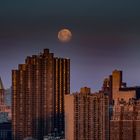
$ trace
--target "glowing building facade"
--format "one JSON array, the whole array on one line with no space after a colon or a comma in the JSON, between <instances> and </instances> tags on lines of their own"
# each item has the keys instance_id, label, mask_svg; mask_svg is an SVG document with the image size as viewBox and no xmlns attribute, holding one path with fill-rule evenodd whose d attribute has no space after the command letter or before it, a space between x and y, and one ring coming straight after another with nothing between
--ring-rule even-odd
<instances>
[{"instance_id":1,"label":"glowing building facade","mask_svg":"<svg viewBox=\"0 0 140 140\"><path fill-rule=\"evenodd\" d=\"M14 140L22 140L27 137L32 137L37 139L42 140L44 136L54 132L64 135L64 94L70 94L70 60L63 58L55 58L51 52L50 54L48 49L45 49L43 53L38 55L34 55L25 59L25 64L20 64L17 70L12 70L12 94L13 92L12 99L12 122L13 136Z\"/></svg>"}]
</instances>

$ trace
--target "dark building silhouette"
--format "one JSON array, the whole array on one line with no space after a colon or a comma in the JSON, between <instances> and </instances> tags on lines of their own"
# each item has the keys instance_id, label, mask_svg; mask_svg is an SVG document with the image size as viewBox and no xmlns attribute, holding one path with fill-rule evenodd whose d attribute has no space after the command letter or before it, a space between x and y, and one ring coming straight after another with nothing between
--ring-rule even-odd
<instances>
[{"instance_id":1,"label":"dark building silhouette","mask_svg":"<svg viewBox=\"0 0 140 140\"><path fill-rule=\"evenodd\" d=\"M2 122L4 123L0 123L0 140L12 140L12 135L11 122Z\"/></svg>"},{"instance_id":2,"label":"dark building silhouette","mask_svg":"<svg viewBox=\"0 0 140 140\"><path fill-rule=\"evenodd\" d=\"M1 78L0 79L0 106L3 105L4 105L4 88Z\"/></svg>"},{"instance_id":3,"label":"dark building silhouette","mask_svg":"<svg viewBox=\"0 0 140 140\"><path fill-rule=\"evenodd\" d=\"M0 79L0 123L6 122L11 120L11 106L7 105L5 101L5 91L1 78Z\"/></svg>"},{"instance_id":4,"label":"dark building silhouette","mask_svg":"<svg viewBox=\"0 0 140 140\"><path fill-rule=\"evenodd\" d=\"M64 135L64 94L70 94L70 60L63 58L58 58L54 57L53 53L49 53L49 49L45 49L44 52L38 55L33 55L30 57L28 56L25 61L25 64L20 64L17 70L12 70L12 128L13 136L14 140L22 140L26 137L32 137L41 140L44 138L42 137L55 132L60 135Z\"/></svg>"}]
</instances>

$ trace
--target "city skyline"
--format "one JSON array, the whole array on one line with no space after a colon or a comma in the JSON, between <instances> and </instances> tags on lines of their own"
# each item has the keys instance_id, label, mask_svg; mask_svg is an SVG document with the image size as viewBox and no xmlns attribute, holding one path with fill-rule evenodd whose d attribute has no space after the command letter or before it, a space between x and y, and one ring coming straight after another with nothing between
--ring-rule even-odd
<instances>
[{"instance_id":1,"label":"city skyline","mask_svg":"<svg viewBox=\"0 0 140 140\"><path fill-rule=\"evenodd\" d=\"M82 0L78 1L72 0L68 1L64 0L59 1L51 0L25 0L23 1L0 1L0 140L24 140L28 139L45 140L57 139L64 140L98 140L126 140L124 139L136 140L140 140L140 62L139 64L140 50L140 1L129 0L125 1L119 0L115 1L109 0Z\"/></svg>"},{"instance_id":2,"label":"city skyline","mask_svg":"<svg viewBox=\"0 0 140 140\"><path fill-rule=\"evenodd\" d=\"M37 55L27 56L25 60L25 64L19 64L17 69L12 71L12 116L12 132L11 129L11 122L5 122L1 123L1 128L2 132L0 136L3 139L10 137L11 140L11 131L14 137L15 135L14 140L18 139L17 140L30 137L36 138L42 140L48 137L50 139L53 137L57 139L59 135L59 139L64 138L64 133L59 132L56 130L62 130L62 116L61 111L65 113L65 138L82 140L83 138L88 139L94 139L107 140L110 138L111 140L122 139L130 138L134 140L138 140L139 138L140 119L139 115L140 99L140 87L127 86L126 81L122 81L123 77L123 72L119 70L115 70L108 76L104 80L102 84L102 88L97 92L91 93L90 88L86 87L82 87L79 94L78 92L70 94L69 89L69 85L70 63L69 59L65 58L61 58L53 57L53 53L49 53L49 49L45 49L43 52ZM55 117L50 119L45 116L50 114L52 117L53 113ZM47 133L48 124L50 124L49 127L53 129ZM39 116L37 115L42 116L41 119L33 120ZM3 87L2 81L0 79L1 83L0 87ZM1 93L5 90L2 88ZM129 130L129 135L126 134ZM110 125L111 129L108 129ZM80 135L82 131L84 133ZM51 110L51 114L49 113ZM45 117L46 119L42 119Z\"/></svg>"},{"instance_id":3,"label":"city skyline","mask_svg":"<svg viewBox=\"0 0 140 140\"><path fill-rule=\"evenodd\" d=\"M10 2L0 2L0 14L1 18L0 27L0 75L3 81L5 89L11 87L11 70L17 68L18 63L24 63L24 58L29 55L40 53L43 49L47 48L57 56L67 57L71 59L71 92L75 92L84 85L91 87L93 91L99 90L102 84L102 79L114 69L120 69L124 71L124 81L129 81L127 85L140 85L139 75L140 67L138 59L139 59L140 45L140 29L139 25L140 21L140 10L139 8L140 2L135 2L130 0L126 2L120 0L113 2L109 0L105 2L102 0L96 2L92 0L76 2L73 0L69 2L62 0L61 2L47 1L39 2L35 1L27 2L26 0L23 2L18 2L14 1ZM72 40L68 43L60 43L57 38L58 31L63 28L67 28L70 29L73 35Z\"/></svg>"}]
</instances>

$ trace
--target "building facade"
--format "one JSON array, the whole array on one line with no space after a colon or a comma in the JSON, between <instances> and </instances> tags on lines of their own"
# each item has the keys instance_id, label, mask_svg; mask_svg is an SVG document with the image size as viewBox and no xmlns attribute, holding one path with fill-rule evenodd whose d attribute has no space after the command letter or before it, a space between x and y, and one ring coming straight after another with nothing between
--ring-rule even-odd
<instances>
[{"instance_id":1,"label":"building facade","mask_svg":"<svg viewBox=\"0 0 140 140\"><path fill-rule=\"evenodd\" d=\"M65 95L65 124L66 122L65 131L65 139L68 140L109 140L109 100L108 96L104 95L105 94L99 93L91 94L90 89L91 88L84 87L83 89L82 87L80 93L76 93L69 95Z\"/></svg>"},{"instance_id":2,"label":"building facade","mask_svg":"<svg viewBox=\"0 0 140 140\"><path fill-rule=\"evenodd\" d=\"M140 138L139 132L140 130L140 87L127 87L126 83L123 82L122 75L122 71L116 70L114 70L110 76L104 80L103 89L102 87L103 92L109 95L110 103L110 107L109 105L110 111L110 140L139 140Z\"/></svg>"},{"instance_id":3,"label":"building facade","mask_svg":"<svg viewBox=\"0 0 140 140\"><path fill-rule=\"evenodd\" d=\"M140 138L140 105L140 100L131 99L129 102L126 102L126 101L122 99L123 100L118 100L117 105L114 106L113 111L113 115L111 120L110 121L110 140L139 140Z\"/></svg>"},{"instance_id":4,"label":"building facade","mask_svg":"<svg viewBox=\"0 0 140 140\"><path fill-rule=\"evenodd\" d=\"M45 136L54 132L54 131L61 135L64 135L64 94L70 94L70 60L63 58L58 58L54 57L53 53L50 53L48 49L45 49L44 52L38 55L34 55L30 57L28 56L25 61L25 64L20 64L17 70L12 70L12 94L13 92L12 99L12 118L13 140L22 140L27 137L31 137L40 140Z\"/></svg>"}]
</instances>

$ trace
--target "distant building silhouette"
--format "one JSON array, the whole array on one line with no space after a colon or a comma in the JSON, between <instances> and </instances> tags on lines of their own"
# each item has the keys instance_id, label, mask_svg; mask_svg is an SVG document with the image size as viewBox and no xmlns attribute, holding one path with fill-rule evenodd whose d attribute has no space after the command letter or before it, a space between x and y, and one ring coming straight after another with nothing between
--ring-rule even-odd
<instances>
[{"instance_id":1,"label":"distant building silhouette","mask_svg":"<svg viewBox=\"0 0 140 140\"><path fill-rule=\"evenodd\" d=\"M7 105L6 106L5 99L5 91L1 78L0 79L0 123L6 122L10 120L11 120L11 107Z\"/></svg>"},{"instance_id":2,"label":"distant building silhouette","mask_svg":"<svg viewBox=\"0 0 140 140\"><path fill-rule=\"evenodd\" d=\"M11 122L4 122L0 123L0 140L12 140L12 135Z\"/></svg>"},{"instance_id":3,"label":"distant building silhouette","mask_svg":"<svg viewBox=\"0 0 140 140\"><path fill-rule=\"evenodd\" d=\"M91 95L90 88L84 87L83 89L82 87L80 93L74 93L70 95L65 95L65 124L66 122L65 131L65 139L68 140L109 140L109 100L108 96L102 93L103 92L92 94Z\"/></svg>"},{"instance_id":4,"label":"distant building silhouette","mask_svg":"<svg viewBox=\"0 0 140 140\"><path fill-rule=\"evenodd\" d=\"M11 106L12 99L11 101L12 95L12 88L11 87L7 89L5 89L5 104L9 106Z\"/></svg>"},{"instance_id":5,"label":"distant building silhouette","mask_svg":"<svg viewBox=\"0 0 140 140\"><path fill-rule=\"evenodd\" d=\"M0 106L5 104L4 101L4 88L1 78L0 79Z\"/></svg>"},{"instance_id":6,"label":"distant building silhouette","mask_svg":"<svg viewBox=\"0 0 140 140\"><path fill-rule=\"evenodd\" d=\"M10 135L12 135L11 130L11 107L7 105L6 106L5 99L5 92L3 84L1 78L0 79L0 140L12 140L12 136Z\"/></svg>"},{"instance_id":7,"label":"distant building silhouette","mask_svg":"<svg viewBox=\"0 0 140 140\"><path fill-rule=\"evenodd\" d=\"M12 120L13 136L14 140L22 140L27 137L31 137L38 140L42 140L43 136L47 136L47 135L55 132L59 135L64 135L64 94L70 94L70 60L63 58L58 58L53 56L53 53L49 53L49 49L45 49L44 52L38 55L34 55L26 58L25 64L19 64L18 70L13 70L12 73Z\"/></svg>"}]
</instances>

